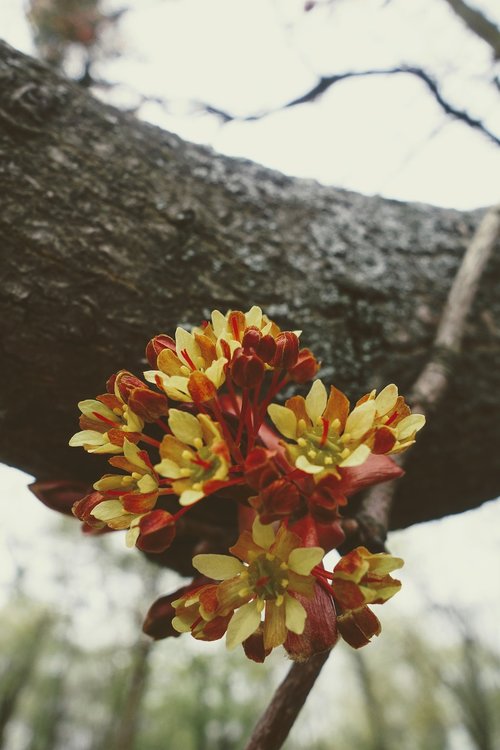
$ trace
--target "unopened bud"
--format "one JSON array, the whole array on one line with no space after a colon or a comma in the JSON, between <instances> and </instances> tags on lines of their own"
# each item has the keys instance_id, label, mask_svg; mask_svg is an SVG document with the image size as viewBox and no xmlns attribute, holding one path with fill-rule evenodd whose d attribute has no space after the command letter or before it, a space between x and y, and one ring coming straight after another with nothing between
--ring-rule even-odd
<instances>
[{"instance_id":1,"label":"unopened bud","mask_svg":"<svg viewBox=\"0 0 500 750\"><path fill-rule=\"evenodd\" d=\"M171 544L176 534L176 530L175 523L171 514L164 510L160 509L155 509L143 516L139 523L140 534L135 545L144 552L159 553L165 551Z\"/></svg>"},{"instance_id":2,"label":"unopened bud","mask_svg":"<svg viewBox=\"0 0 500 750\"><path fill-rule=\"evenodd\" d=\"M157 358L161 351L165 349L170 349L175 352L176 350L176 345L174 340L169 336L165 334L159 334L149 341L146 347L146 356L151 366L156 369L157 365Z\"/></svg>"},{"instance_id":3,"label":"unopened bud","mask_svg":"<svg viewBox=\"0 0 500 750\"><path fill-rule=\"evenodd\" d=\"M278 367L287 370L293 367L297 362L299 354L299 340L296 334L290 331L286 331L279 334L276 338L276 352L271 363L274 367Z\"/></svg>"},{"instance_id":4,"label":"unopened bud","mask_svg":"<svg viewBox=\"0 0 500 750\"><path fill-rule=\"evenodd\" d=\"M243 349L239 349L234 353L231 365L231 375L235 384L243 388L251 388L259 385L264 375L264 365L261 359L257 356L253 354L247 354Z\"/></svg>"},{"instance_id":5,"label":"unopened bud","mask_svg":"<svg viewBox=\"0 0 500 750\"><path fill-rule=\"evenodd\" d=\"M125 370L121 370L116 375L114 383L114 389L116 396L126 403L128 403L131 392L135 389L148 389L145 383L131 373Z\"/></svg>"},{"instance_id":6,"label":"unopened bud","mask_svg":"<svg viewBox=\"0 0 500 750\"><path fill-rule=\"evenodd\" d=\"M275 356L276 350L276 342L274 338L271 334L267 334L261 338L259 342L255 348L256 353L266 364L270 364Z\"/></svg>"},{"instance_id":7,"label":"unopened bud","mask_svg":"<svg viewBox=\"0 0 500 750\"><path fill-rule=\"evenodd\" d=\"M244 350L254 349L255 350L262 338L261 332L256 326L252 326L247 328L244 334L242 341L242 345Z\"/></svg>"}]
</instances>

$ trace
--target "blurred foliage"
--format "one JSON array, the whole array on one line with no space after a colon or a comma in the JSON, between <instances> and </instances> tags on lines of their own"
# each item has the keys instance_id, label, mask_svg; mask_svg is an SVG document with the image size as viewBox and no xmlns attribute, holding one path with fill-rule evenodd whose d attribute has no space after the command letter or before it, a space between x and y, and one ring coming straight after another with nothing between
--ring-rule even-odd
<instances>
[{"instance_id":1,"label":"blurred foliage","mask_svg":"<svg viewBox=\"0 0 500 750\"><path fill-rule=\"evenodd\" d=\"M63 69L70 54L76 50L81 54L83 67L81 77L82 83L91 78L90 67L97 57L104 58L114 55L116 51L105 37L105 32L115 26L125 9L109 12L105 12L103 0L29 0L27 17L32 27L35 46L40 57L47 62L59 69Z\"/></svg>"}]
</instances>

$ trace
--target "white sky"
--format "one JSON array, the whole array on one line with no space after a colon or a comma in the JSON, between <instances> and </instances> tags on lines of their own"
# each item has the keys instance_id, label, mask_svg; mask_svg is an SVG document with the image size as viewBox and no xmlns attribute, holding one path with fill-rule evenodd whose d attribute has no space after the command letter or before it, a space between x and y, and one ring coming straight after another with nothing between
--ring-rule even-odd
<instances>
[{"instance_id":1,"label":"white sky","mask_svg":"<svg viewBox=\"0 0 500 750\"><path fill-rule=\"evenodd\" d=\"M140 115L189 139L210 144L218 151L232 155L244 156L288 173L359 191L459 208L470 208L497 202L500 191L500 150L484 136L444 114L419 80L405 76L350 80L336 85L318 102L278 112L254 123L234 122L224 126L213 116L189 114L188 102L199 99L242 116L272 110L309 89L321 74L404 65L420 65L439 80L444 95L456 106L481 119L498 135L500 131L500 97L491 82L493 75L490 49L465 29L443 0L340 0L305 15L302 0L130 0L114 42L125 54L100 66L99 75L121 84L103 95L114 102L131 105L138 102L138 93L170 100L170 114L153 102L141 106ZM29 52L31 43L20 0L8 0L0 10L0 26L7 41ZM500 3L496 0L483 0L478 4L500 25ZM120 0L111 0L109 7L122 7Z\"/></svg>"}]
</instances>

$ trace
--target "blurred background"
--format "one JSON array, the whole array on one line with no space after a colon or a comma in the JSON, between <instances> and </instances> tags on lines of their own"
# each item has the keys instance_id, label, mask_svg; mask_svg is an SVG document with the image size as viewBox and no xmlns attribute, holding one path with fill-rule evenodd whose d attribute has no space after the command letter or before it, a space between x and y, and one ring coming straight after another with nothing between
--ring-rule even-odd
<instances>
[{"instance_id":1,"label":"blurred background","mask_svg":"<svg viewBox=\"0 0 500 750\"><path fill-rule=\"evenodd\" d=\"M246 157L286 173L361 192L466 209L499 201L500 145L500 5L493 0L317 0L132 0L124 3L99 0L4 0L0 8L0 34L12 45L49 62L103 100L222 153ZM93 539L80 535L79 523L58 517L36 501L26 488L31 477L0 466L4 502L0 538L0 747L4 750L155 750L166 747L194 750L237 750L290 664L277 652L262 666L248 662L240 652L227 655L222 644L199 644L186 637L153 644L138 634L150 602L183 583L177 575L145 563L136 551L126 551L121 533ZM500 596L500 503L498 499L470 512L391 534L388 549L406 560L402 593L379 611L384 634L360 653L338 645L284 748L384 750L493 750L500 747Z\"/></svg>"}]
</instances>

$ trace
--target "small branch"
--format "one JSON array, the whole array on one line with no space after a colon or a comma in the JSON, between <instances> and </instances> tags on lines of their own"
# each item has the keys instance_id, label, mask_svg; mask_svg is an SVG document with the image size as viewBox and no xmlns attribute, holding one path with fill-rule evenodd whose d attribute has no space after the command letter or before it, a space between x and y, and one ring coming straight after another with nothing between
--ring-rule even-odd
<instances>
[{"instance_id":1,"label":"small branch","mask_svg":"<svg viewBox=\"0 0 500 750\"><path fill-rule=\"evenodd\" d=\"M497 145L500 145L500 138L492 132L479 120L474 118L465 111L455 107L443 97L436 81L423 69L411 66L402 66L394 68L369 70L363 71L348 71L344 73L320 78L319 82L311 89L300 97L289 102L285 107L286 108L313 101L328 90L332 86L340 81L351 78L373 76L407 74L418 78L425 84L437 103L446 114L459 120L471 127L480 131Z\"/></svg>"},{"instance_id":2,"label":"small branch","mask_svg":"<svg viewBox=\"0 0 500 750\"><path fill-rule=\"evenodd\" d=\"M461 0L445 0L455 13L464 22L468 29L478 36L490 46L493 51L495 60L500 59L500 29L479 10L471 7Z\"/></svg>"},{"instance_id":3,"label":"small branch","mask_svg":"<svg viewBox=\"0 0 500 750\"><path fill-rule=\"evenodd\" d=\"M454 280L439 324L430 359L411 388L409 400L415 412L427 414L435 409L443 396L448 384L451 371L459 353L465 329L465 324L476 296L480 278L500 235L500 204L488 210L470 242ZM375 551L383 551L388 527L389 517L397 485L395 480L372 488L364 498L357 516L358 525L354 532L358 539ZM405 464L407 453L397 456L397 463L401 466Z\"/></svg>"},{"instance_id":4,"label":"small branch","mask_svg":"<svg viewBox=\"0 0 500 750\"><path fill-rule=\"evenodd\" d=\"M246 750L279 750L287 737L315 682L323 666L327 662L330 650L316 655L306 662L294 663L283 681L276 691L269 705L259 720L245 749Z\"/></svg>"}]
</instances>

